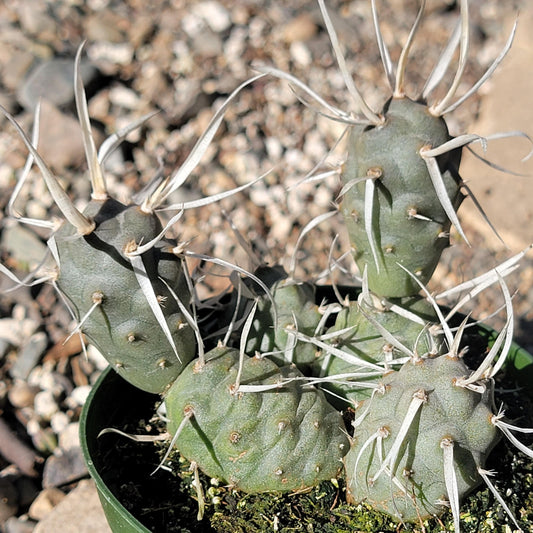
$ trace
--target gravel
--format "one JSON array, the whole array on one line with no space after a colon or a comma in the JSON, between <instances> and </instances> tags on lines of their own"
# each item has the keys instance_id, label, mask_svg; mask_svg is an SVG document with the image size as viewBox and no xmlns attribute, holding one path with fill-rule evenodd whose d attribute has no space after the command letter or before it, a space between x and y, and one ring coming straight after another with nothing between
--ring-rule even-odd
<instances>
[{"instance_id":1,"label":"gravel","mask_svg":"<svg viewBox=\"0 0 533 533\"><path fill-rule=\"evenodd\" d=\"M161 164L167 175L181 164L221 101L250 74L255 61L290 71L339 108L350 109L351 102L333 58L316 3L309 1L215 1L61 0L54 2L11 0L0 4L0 102L29 132L36 103L42 98L40 152L82 208L90 194L73 100L72 79L73 58L82 40L87 40L83 56L83 74L97 142L151 110L159 112L108 161L108 185L113 195L125 202L154 176ZM338 216L315 228L297 250L296 245L301 230L313 218L331 210L340 188L336 174L318 182L299 183L318 164L325 170L341 163L345 154L341 145L321 164L344 127L304 107L290 87L272 78L263 78L242 92L228 112L227 119L201 163L175 201L216 194L271 171L248 192L203 209L187 212L176 234L182 242L190 240L194 251L224 258L248 268L254 261L240 245L230 225L252 242L253 253L269 264L281 262L287 267L294 252L299 259L296 275L315 278L326 268L334 236L339 236L332 252L338 258L349 245ZM31 453L33 463L24 472L16 461L0 454L0 522L9 533L64 531L71 515L82 524L84 512L94 518L99 503L84 496L91 489L81 457L77 435L78 415L92 385L106 364L92 346L85 357L77 335L64 342L75 324L49 284L2 293L0 304L0 414L20 449ZM378 108L388 95L375 43L368 2L334 1L327 3L348 57L348 68L371 105ZM471 85L497 55L506 38L505 28L520 8L522 13L533 10L527 1L472 1L472 59L465 74L465 86ZM455 235L433 285L444 288L487 269L510 255L503 247L486 249L484 235L475 224L464 223L474 246L469 250ZM408 71L408 93L421 86L457 18L453 1L429 1L428 16ZM46 229L17 225L0 213L2 263L21 278L39 263L45 252ZM2 116L0 120L0 209L4 212L27 153L20 138ZM383 33L396 59L414 18L417 2L409 0L378 1ZM525 347L532 347L533 265L527 258L522 269L508 282L521 293L516 299L517 337ZM58 214L36 168L14 207L30 217L50 219ZM493 86L492 81L449 118L451 133L462 133L478 120ZM473 306L483 318L501 305L498 290L488 292ZM201 288L203 297L228 285L228 272ZM346 273L337 273L337 282L348 282L356 272L348 263ZM7 276L0 277L0 290L14 285Z\"/></svg>"}]
</instances>

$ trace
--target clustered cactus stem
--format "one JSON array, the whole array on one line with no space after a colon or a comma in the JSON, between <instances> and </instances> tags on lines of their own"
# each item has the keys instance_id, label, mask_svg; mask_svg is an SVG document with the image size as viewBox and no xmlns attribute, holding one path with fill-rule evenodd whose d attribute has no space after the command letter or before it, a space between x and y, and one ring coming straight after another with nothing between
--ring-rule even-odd
<instances>
[{"instance_id":1,"label":"clustered cactus stem","mask_svg":"<svg viewBox=\"0 0 533 533\"><path fill-rule=\"evenodd\" d=\"M380 29L375 0L370 0L377 43L392 95L380 112L371 109L353 82L324 0L318 1L337 63L355 107L354 113L338 109L292 75L268 66L257 67L260 73L241 83L218 109L182 166L169 176L158 175L126 206L108 195L103 162L129 132L151 118L149 114L107 139L97 152L79 68L83 44L75 59L75 97L92 189L91 201L81 213L38 153L38 107L31 141L7 110L0 108L25 142L30 154L8 206L10 214L22 222L53 229L48 245L58 267L50 278L78 323L73 333L84 333L122 377L140 389L162 395L170 440L161 464L166 464L173 447L189 460L194 473L201 515L206 501L199 485L198 470L244 492L300 491L337 476L345 477L348 502L365 502L400 521L419 521L451 510L456 531L460 531L460 508L463 497L483 481L519 529L518 521L490 479L484 463L502 434L529 458L533 452L516 438L514 432L533 432L505 421L502 409L495 414L494 377L503 366L511 347L514 324L512 298L503 278L515 270L529 248L486 273L434 297L427 288L445 247L449 245L451 226L468 243L457 213L465 196L473 196L458 173L462 147L489 140L473 133L452 137L443 117L479 89L495 70L511 46L516 25L501 53L480 80L460 98L456 97L468 58L469 30L468 0L460 1L460 21L419 96L410 99L405 90L405 71L427 2L423 0L395 68ZM251 187L257 180L223 193L183 203L171 203L171 195L186 182L214 137L230 105L246 87L266 75L287 82L323 107L328 117L344 123L348 156L342 168L319 173L319 164L302 181L338 175L341 182L338 210L323 214L308 223L297 242L288 273L280 266L260 265L251 273L227 260L193 252L189 244L166 238L169 228L182 223L184 210L205 206ZM361 284L358 298L333 285L330 298L319 302L316 284L296 278L297 253L306 235L339 212L343 215L352 249L346 252L359 267ZM478 354L479 366L471 370L464 361L464 331L472 325L467 318L451 326L460 307L488 286L499 283L508 320L487 354ZM25 218L13 206L33 164L37 165L66 223L61 225ZM234 290L206 303L199 302L186 258L212 263L234 272ZM458 63L453 81L441 100L428 103L432 91L441 83L458 47ZM436 302L461 294L461 299L450 311L443 310ZM19 284L43 282L43 277L18 279L2 265L1 270ZM157 212L178 211L163 225ZM210 307L208 321L200 320L203 307ZM351 423L346 426L342 414L351 413Z\"/></svg>"}]
</instances>

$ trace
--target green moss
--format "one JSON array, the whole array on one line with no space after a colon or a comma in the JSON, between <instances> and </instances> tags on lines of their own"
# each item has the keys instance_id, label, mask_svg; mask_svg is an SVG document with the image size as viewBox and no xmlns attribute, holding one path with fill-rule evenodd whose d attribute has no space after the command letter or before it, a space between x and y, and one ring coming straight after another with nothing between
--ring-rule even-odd
<instances>
[{"instance_id":1,"label":"green moss","mask_svg":"<svg viewBox=\"0 0 533 533\"><path fill-rule=\"evenodd\" d=\"M442 517L411 524L402 524L364 504L348 505L345 501L344 480L324 482L303 494L278 493L258 494L246 494L219 486L214 486L212 480L202 475L202 484L206 490L206 514L197 531L214 531L218 533L256 533L268 531L276 531L282 533L441 533L454 531L452 512L446 512ZM494 449L485 465L487 470L495 470L492 481L516 517L524 531L531 531L533 522L533 461L510 445L506 440L502 440ZM483 485L468 496L461 506L461 533L515 533L517 529L487 487ZM498 376L499 400L504 402L507 416L523 427L533 427L533 401L523 393L512 377L503 373ZM183 503L190 510L195 504L189 497L195 497L194 490L189 486L192 479L187 461L179 460L176 452L174 477L181 479L183 484L189 487L189 496ZM519 436L525 444L531 446L533 437L526 434ZM166 448L165 444L160 444L163 453ZM174 515L180 515L180 511L176 510Z\"/></svg>"},{"instance_id":2,"label":"green moss","mask_svg":"<svg viewBox=\"0 0 533 533\"><path fill-rule=\"evenodd\" d=\"M385 514L373 510L365 504L349 505L345 503L343 482L325 482L303 494L272 493L258 494L245 494L222 487L213 487L211 480L201 475L203 486L208 487L206 513L203 522L206 531L214 531L218 533L263 533L267 531L276 531L280 533L430 533L441 533L454 531L452 514L448 511L442 517L411 524L401 524ZM524 531L529 531L533 522L533 495L530 491L533 481L533 461L515 454L504 442L495 449L495 459L487 464L488 468L498 468L500 473L492 479L514 512ZM493 496L487 488L481 488L470 495L462 505L461 520L461 533L509 533L517 531ZM186 462L180 461L181 477L193 481ZM190 499L187 508L191 507Z\"/></svg>"}]
</instances>

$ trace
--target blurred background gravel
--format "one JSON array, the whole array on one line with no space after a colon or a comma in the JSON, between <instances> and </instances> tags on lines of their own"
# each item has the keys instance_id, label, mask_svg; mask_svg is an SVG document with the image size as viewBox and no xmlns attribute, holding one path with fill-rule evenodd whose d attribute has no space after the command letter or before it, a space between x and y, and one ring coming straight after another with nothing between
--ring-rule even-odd
<instances>
[{"instance_id":1,"label":"blurred background gravel","mask_svg":"<svg viewBox=\"0 0 533 533\"><path fill-rule=\"evenodd\" d=\"M242 81L251 75L254 61L289 71L343 110L354 108L336 66L316 2L306 0L174 1L63 0L44 2L5 0L0 3L0 102L29 132L37 100L42 99L39 151L81 207L88 201L90 192L73 101L73 58L80 43L86 39L83 72L95 134L99 141L149 111L160 111L107 162L107 177L112 194L125 202L163 167L168 174L182 163L219 104ZM64 343L74 324L50 284L0 294L0 524L9 533L68 531L105 531L86 472L79 449L77 423L84 400L105 362L92 348L85 359L76 335ZM248 182L271 169L267 177L246 192L209 207L190 211L174 233L194 250L230 260L246 268L254 263L239 243L232 226L251 243L255 254L265 263L289 263L301 230L313 218L332 209L340 188L337 176L299 185L300 180L329 152L343 127L304 107L287 84L265 77L241 92L201 164L172 200L186 200L220 192ZM497 75L448 119L452 134L475 132L481 134L520 129L532 135L531 76L533 8L528 1L471 0L471 55L461 92L475 82L501 50L518 12L520 17L516 44ZM507 244L506 249L492 234L468 200L460 213L473 247L468 248L455 233L431 287L435 292L485 271L532 242L531 178L494 172L467 153L461 170ZM47 231L13 222L3 214L28 152L6 119L0 117L0 242L2 263L21 277L38 265L45 253ZM328 1L328 6L359 88L373 108L380 109L388 96L371 22L370 1ZM454 1L431 0L407 70L408 94L415 95L422 86L458 17L458 7ZM327 267L329 254L338 257L349 247L339 216L313 229L298 251L297 276L317 278ZM515 338L526 347L532 349L533 264L527 257L521 269L509 278L518 320ZM409 0L378 1L383 34L396 60L414 19L418 2ZM44 220L59 215L36 169L15 206L27 216ZM523 138L496 142L486 155L518 173L533 174L532 164L519 162L531 147ZM497 288L479 297L470 307L480 319L488 316L502 304ZM201 288L203 296L228 285L228 272L216 270ZM344 159L343 145L330 154L322 169L335 168ZM355 271L348 262L345 273L335 273L337 282L350 282ZM0 289L9 289L14 283L2 275ZM504 322L501 316L491 323L498 328Z\"/></svg>"}]
</instances>

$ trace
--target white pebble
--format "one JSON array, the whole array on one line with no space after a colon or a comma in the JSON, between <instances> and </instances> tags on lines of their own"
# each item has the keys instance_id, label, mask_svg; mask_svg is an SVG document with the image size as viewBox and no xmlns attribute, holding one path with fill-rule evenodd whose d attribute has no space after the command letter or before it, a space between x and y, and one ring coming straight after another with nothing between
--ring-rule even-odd
<instances>
[{"instance_id":1,"label":"white pebble","mask_svg":"<svg viewBox=\"0 0 533 533\"><path fill-rule=\"evenodd\" d=\"M14 174L13 170L10 165L0 165L0 187L7 189L7 188L12 186L13 178Z\"/></svg>"},{"instance_id":2,"label":"white pebble","mask_svg":"<svg viewBox=\"0 0 533 533\"><path fill-rule=\"evenodd\" d=\"M133 46L128 43L95 42L88 51L88 55L93 62L97 63L101 61L106 61L115 65L127 65L131 63L133 58L134 52Z\"/></svg>"},{"instance_id":3,"label":"white pebble","mask_svg":"<svg viewBox=\"0 0 533 533\"><path fill-rule=\"evenodd\" d=\"M195 14L188 13L181 19L182 28L190 38L194 37L204 30L205 24L201 17Z\"/></svg>"},{"instance_id":4,"label":"white pebble","mask_svg":"<svg viewBox=\"0 0 533 533\"><path fill-rule=\"evenodd\" d=\"M194 13L203 18L205 21L214 32L223 32L231 26L231 18L227 9L217 2L213 1L206 1L193 5L192 9Z\"/></svg>"},{"instance_id":5,"label":"white pebble","mask_svg":"<svg viewBox=\"0 0 533 533\"><path fill-rule=\"evenodd\" d=\"M45 420L50 420L53 415L58 412L59 408L51 391L49 390L44 390L36 394L34 401L34 409L36 413L40 417Z\"/></svg>"},{"instance_id":6,"label":"white pebble","mask_svg":"<svg viewBox=\"0 0 533 533\"><path fill-rule=\"evenodd\" d=\"M269 157L272 161L277 162L280 160L283 152L283 147L281 143L278 138L272 137L268 137L265 141L266 148Z\"/></svg>"},{"instance_id":7,"label":"white pebble","mask_svg":"<svg viewBox=\"0 0 533 533\"><path fill-rule=\"evenodd\" d=\"M89 345L87 348L87 355L90 362L100 371L105 370L109 364L105 358L94 345Z\"/></svg>"},{"instance_id":8,"label":"white pebble","mask_svg":"<svg viewBox=\"0 0 533 533\"><path fill-rule=\"evenodd\" d=\"M39 422L36 418L31 418L26 424L26 430L29 436L34 436L38 434L41 430L41 426Z\"/></svg>"},{"instance_id":9,"label":"white pebble","mask_svg":"<svg viewBox=\"0 0 533 533\"><path fill-rule=\"evenodd\" d=\"M60 434L58 439L59 447L63 450L67 450L79 447L80 446L79 435L79 422L72 422L66 426Z\"/></svg>"},{"instance_id":10,"label":"white pebble","mask_svg":"<svg viewBox=\"0 0 533 533\"><path fill-rule=\"evenodd\" d=\"M312 56L307 46L301 41L294 41L290 46L290 51L291 57L295 63L302 67L308 67L312 62Z\"/></svg>"},{"instance_id":11,"label":"white pebble","mask_svg":"<svg viewBox=\"0 0 533 533\"><path fill-rule=\"evenodd\" d=\"M35 386L44 391L48 391L51 393L60 393L63 389L58 384L53 374L53 363L45 363L41 366L35 367L31 372L27 380L30 385Z\"/></svg>"},{"instance_id":12,"label":"white pebble","mask_svg":"<svg viewBox=\"0 0 533 533\"><path fill-rule=\"evenodd\" d=\"M69 396L69 400L76 406L83 406L90 392L92 387L89 385L85 385L74 388Z\"/></svg>"},{"instance_id":13,"label":"white pebble","mask_svg":"<svg viewBox=\"0 0 533 533\"><path fill-rule=\"evenodd\" d=\"M224 45L224 54L230 64L240 60L245 50L246 44L246 31L242 28L234 28L231 32L230 36L226 41Z\"/></svg>"},{"instance_id":14,"label":"white pebble","mask_svg":"<svg viewBox=\"0 0 533 533\"><path fill-rule=\"evenodd\" d=\"M38 392L35 387L31 387L25 380L19 379L16 378L8 392L8 397L12 405L17 408L22 408L29 407L33 405L36 393Z\"/></svg>"},{"instance_id":15,"label":"white pebble","mask_svg":"<svg viewBox=\"0 0 533 533\"><path fill-rule=\"evenodd\" d=\"M303 150L306 155L312 158L316 158L317 154L323 154L327 152L327 148L324 142L324 140L320 132L316 131L311 131L306 134Z\"/></svg>"},{"instance_id":16,"label":"white pebble","mask_svg":"<svg viewBox=\"0 0 533 533\"><path fill-rule=\"evenodd\" d=\"M29 338L37 328L39 324L34 320L23 318L24 319L14 318L5 318L0 320L0 338L5 340L14 346L20 346L21 340Z\"/></svg>"},{"instance_id":17,"label":"white pebble","mask_svg":"<svg viewBox=\"0 0 533 533\"><path fill-rule=\"evenodd\" d=\"M122 85L115 85L109 92L109 98L112 104L128 109L133 110L139 109L140 104L140 98L136 92Z\"/></svg>"},{"instance_id":18,"label":"white pebble","mask_svg":"<svg viewBox=\"0 0 533 533\"><path fill-rule=\"evenodd\" d=\"M50 421L50 425L55 434L58 435L63 432L70 422L70 420L67 414L61 411L58 411L52 415Z\"/></svg>"}]
</instances>

